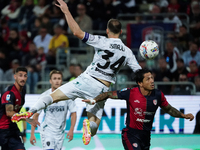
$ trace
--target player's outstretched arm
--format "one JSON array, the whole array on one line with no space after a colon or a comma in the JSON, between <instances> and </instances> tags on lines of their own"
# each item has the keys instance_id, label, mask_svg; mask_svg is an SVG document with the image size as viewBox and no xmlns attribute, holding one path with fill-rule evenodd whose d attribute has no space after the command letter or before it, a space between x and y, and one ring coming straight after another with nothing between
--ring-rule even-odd
<instances>
[{"instance_id":1,"label":"player's outstretched arm","mask_svg":"<svg viewBox=\"0 0 200 150\"><path fill-rule=\"evenodd\" d=\"M83 39L85 34L86 33L82 31L79 26L74 19L71 14L66 3L62 0L58 0L56 1L60 4L54 4L58 7L59 7L64 14L67 21L69 27L74 35L80 39Z\"/></svg>"},{"instance_id":2,"label":"player's outstretched arm","mask_svg":"<svg viewBox=\"0 0 200 150\"><path fill-rule=\"evenodd\" d=\"M69 142L72 140L73 140L73 136L74 128L76 122L76 118L77 118L76 112L72 112L74 113L71 113L71 126L69 132L67 133L67 137L65 137L69 139L68 143Z\"/></svg>"},{"instance_id":3,"label":"player's outstretched arm","mask_svg":"<svg viewBox=\"0 0 200 150\"><path fill-rule=\"evenodd\" d=\"M35 145L36 141L36 138L34 134L35 133L35 129L36 127L35 126L31 126L31 132L30 143L33 145ZM38 121L38 118L39 114L37 113L35 113L33 117L33 119Z\"/></svg>"},{"instance_id":4,"label":"player's outstretched arm","mask_svg":"<svg viewBox=\"0 0 200 150\"><path fill-rule=\"evenodd\" d=\"M105 100L109 98L114 99L118 99L117 92L118 91L108 91L110 92L106 92L99 95L92 100L82 100L82 101L93 105L94 104L97 102Z\"/></svg>"},{"instance_id":5,"label":"player's outstretched arm","mask_svg":"<svg viewBox=\"0 0 200 150\"><path fill-rule=\"evenodd\" d=\"M194 117L191 113L187 114L184 114L175 108L173 107L169 104L165 107L161 107L164 111L174 117L178 118L182 118L189 119L191 122L194 118Z\"/></svg>"}]
</instances>

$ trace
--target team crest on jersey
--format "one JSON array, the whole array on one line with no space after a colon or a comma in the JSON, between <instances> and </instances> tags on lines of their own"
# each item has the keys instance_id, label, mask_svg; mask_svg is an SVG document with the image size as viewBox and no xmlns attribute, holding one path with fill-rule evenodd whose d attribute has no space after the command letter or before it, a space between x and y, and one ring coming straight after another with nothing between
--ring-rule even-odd
<instances>
[{"instance_id":1,"label":"team crest on jersey","mask_svg":"<svg viewBox=\"0 0 200 150\"><path fill-rule=\"evenodd\" d=\"M154 106L155 105L157 105L157 100L155 98L153 101Z\"/></svg>"},{"instance_id":2,"label":"team crest on jersey","mask_svg":"<svg viewBox=\"0 0 200 150\"><path fill-rule=\"evenodd\" d=\"M122 91L126 91L128 89L126 88L122 89L120 90Z\"/></svg>"},{"instance_id":3,"label":"team crest on jersey","mask_svg":"<svg viewBox=\"0 0 200 150\"><path fill-rule=\"evenodd\" d=\"M46 143L48 147L50 144L50 142L48 141Z\"/></svg>"},{"instance_id":4,"label":"team crest on jersey","mask_svg":"<svg viewBox=\"0 0 200 150\"><path fill-rule=\"evenodd\" d=\"M10 99L10 94L7 94L6 96L6 100L9 101Z\"/></svg>"},{"instance_id":5,"label":"team crest on jersey","mask_svg":"<svg viewBox=\"0 0 200 150\"><path fill-rule=\"evenodd\" d=\"M138 146L138 144L137 143L133 143L133 146L137 148Z\"/></svg>"}]
</instances>

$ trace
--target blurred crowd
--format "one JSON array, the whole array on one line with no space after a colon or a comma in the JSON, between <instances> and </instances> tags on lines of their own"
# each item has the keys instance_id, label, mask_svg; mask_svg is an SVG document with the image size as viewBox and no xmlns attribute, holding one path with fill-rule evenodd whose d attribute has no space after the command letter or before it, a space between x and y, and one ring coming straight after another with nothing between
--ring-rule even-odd
<instances>
[{"instance_id":1,"label":"blurred crowd","mask_svg":"<svg viewBox=\"0 0 200 150\"><path fill-rule=\"evenodd\" d=\"M155 76L155 81L162 81L166 82L171 81L188 81L193 82L196 86L196 91L200 93L200 68L200 53L199 49L200 43L200 4L199 0L66 0L66 2L70 11L82 30L90 32L91 31L105 31L107 21L111 18L117 18L119 14L136 14L138 13L151 14L151 16L144 18L140 16L134 18L133 20L137 23L144 23L148 21L160 21L166 23L174 23L176 26L173 33L167 34L164 48L164 52L162 56L159 56L158 62L152 70ZM27 83L29 84L31 93L35 93L35 87L37 82L41 80L41 70L45 68L48 65L56 65L56 56L58 49L64 49L78 44L70 38L72 34L66 23L64 16L58 7L55 6L56 0L0 0L0 44L0 81L13 81L13 72L16 67L20 65L28 67L28 75L29 77ZM182 87L178 86L160 86L165 94L191 94L190 90L191 86L183 85ZM183 19L175 14L184 13L189 16L189 24L184 24L181 20ZM148 67L145 60L138 59L142 67ZM157 15L157 14L168 13L168 16ZM127 80L131 80L129 76Z\"/></svg>"}]
</instances>

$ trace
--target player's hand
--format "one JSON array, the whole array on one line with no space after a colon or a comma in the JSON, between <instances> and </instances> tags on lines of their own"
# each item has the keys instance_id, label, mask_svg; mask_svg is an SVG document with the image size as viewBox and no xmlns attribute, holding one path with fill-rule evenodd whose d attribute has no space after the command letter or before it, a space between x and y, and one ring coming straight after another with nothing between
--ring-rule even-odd
<instances>
[{"instance_id":1,"label":"player's hand","mask_svg":"<svg viewBox=\"0 0 200 150\"><path fill-rule=\"evenodd\" d=\"M67 13L66 12L68 9L68 7L66 3L62 0L58 0L56 1L60 4L57 4L55 3L56 6L60 8L63 13Z\"/></svg>"},{"instance_id":2,"label":"player's hand","mask_svg":"<svg viewBox=\"0 0 200 150\"><path fill-rule=\"evenodd\" d=\"M86 99L81 101L84 102L85 102L91 105L93 105L97 102L96 101L92 99L93 100Z\"/></svg>"},{"instance_id":3,"label":"player's hand","mask_svg":"<svg viewBox=\"0 0 200 150\"><path fill-rule=\"evenodd\" d=\"M31 119L27 118L26 121L30 124L35 127L37 127L37 125L40 126L40 124L37 120L33 119Z\"/></svg>"},{"instance_id":4,"label":"player's hand","mask_svg":"<svg viewBox=\"0 0 200 150\"><path fill-rule=\"evenodd\" d=\"M185 114L184 117L185 119L189 119L191 122L194 118L193 114L189 113L190 114Z\"/></svg>"},{"instance_id":5,"label":"player's hand","mask_svg":"<svg viewBox=\"0 0 200 150\"><path fill-rule=\"evenodd\" d=\"M30 139L30 143L35 146L36 140L36 139L35 135L31 135Z\"/></svg>"},{"instance_id":6,"label":"player's hand","mask_svg":"<svg viewBox=\"0 0 200 150\"><path fill-rule=\"evenodd\" d=\"M69 130L69 132L67 134L66 138L70 140L67 142L71 142L69 141L73 140L73 131Z\"/></svg>"}]
</instances>

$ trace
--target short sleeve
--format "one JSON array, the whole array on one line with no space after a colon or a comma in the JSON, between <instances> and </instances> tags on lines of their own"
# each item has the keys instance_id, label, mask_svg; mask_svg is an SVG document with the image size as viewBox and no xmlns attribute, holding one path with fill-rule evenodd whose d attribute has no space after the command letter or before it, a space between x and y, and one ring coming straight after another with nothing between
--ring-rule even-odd
<instances>
[{"instance_id":1,"label":"short sleeve","mask_svg":"<svg viewBox=\"0 0 200 150\"><path fill-rule=\"evenodd\" d=\"M159 106L164 107L165 107L169 104L166 99L166 98L162 92L161 93L161 105Z\"/></svg>"},{"instance_id":2,"label":"short sleeve","mask_svg":"<svg viewBox=\"0 0 200 150\"><path fill-rule=\"evenodd\" d=\"M129 88L124 88L124 89L117 91L118 100L119 99L127 100L128 101L129 100L130 90Z\"/></svg>"},{"instance_id":3,"label":"short sleeve","mask_svg":"<svg viewBox=\"0 0 200 150\"><path fill-rule=\"evenodd\" d=\"M86 32L85 31L85 35L83 39L82 40L83 42L89 45L97 48L101 47L101 49L104 44L105 46L105 37L103 36L97 35L93 35Z\"/></svg>"},{"instance_id":4,"label":"short sleeve","mask_svg":"<svg viewBox=\"0 0 200 150\"><path fill-rule=\"evenodd\" d=\"M15 100L15 96L12 92L8 91L4 93L1 98L1 104L3 105L7 104L11 104L14 105Z\"/></svg>"},{"instance_id":5,"label":"short sleeve","mask_svg":"<svg viewBox=\"0 0 200 150\"><path fill-rule=\"evenodd\" d=\"M67 100L66 103L67 101L69 112L70 110L70 113L76 112L77 108L76 110L76 105L74 100Z\"/></svg>"}]
</instances>

